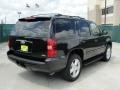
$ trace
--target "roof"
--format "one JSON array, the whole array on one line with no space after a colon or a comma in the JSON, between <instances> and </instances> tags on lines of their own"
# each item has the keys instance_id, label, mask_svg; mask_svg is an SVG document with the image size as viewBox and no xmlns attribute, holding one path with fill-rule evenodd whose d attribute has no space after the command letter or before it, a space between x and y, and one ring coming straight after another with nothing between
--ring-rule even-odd
<instances>
[{"instance_id":1,"label":"roof","mask_svg":"<svg viewBox=\"0 0 120 90\"><path fill-rule=\"evenodd\" d=\"M85 19L78 16L74 16L64 15L57 13L49 13L47 14L43 14L33 15L29 17L25 17L27 18L36 17L40 17L43 18L41 17L46 18L66 18L79 19Z\"/></svg>"}]
</instances>

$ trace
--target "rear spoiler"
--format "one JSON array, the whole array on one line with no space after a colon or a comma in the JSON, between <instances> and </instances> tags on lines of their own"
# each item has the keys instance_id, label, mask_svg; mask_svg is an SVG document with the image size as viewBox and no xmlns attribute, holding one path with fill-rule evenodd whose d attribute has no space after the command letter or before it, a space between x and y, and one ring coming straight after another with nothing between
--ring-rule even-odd
<instances>
[{"instance_id":1,"label":"rear spoiler","mask_svg":"<svg viewBox=\"0 0 120 90\"><path fill-rule=\"evenodd\" d=\"M31 16L33 17L28 17L19 19L19 21L23 21L24 22L28 21L29 22L42 21L46 21L52 19L49 17L35 17Z\"/></svg>"}]
</instances>

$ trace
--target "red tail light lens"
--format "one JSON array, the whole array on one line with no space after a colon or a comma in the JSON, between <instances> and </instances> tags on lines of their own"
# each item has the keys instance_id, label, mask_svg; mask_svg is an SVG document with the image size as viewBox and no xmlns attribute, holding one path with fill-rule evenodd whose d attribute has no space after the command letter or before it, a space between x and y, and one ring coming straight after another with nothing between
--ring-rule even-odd
<instances>
[{"instance_id":1,"label":"red tail light lens","mask_svg":"<svg viewBox=\"0 0 120 90\"><path fill-rule=\"evenodd\" d=\"M8 41L8 47L11 48L12 46L12 38L9 38Z\"/></svg>"},{"instance_id":2,"label":"red tail light lens","mask_svg":"<svg viewBox=\"0 0 120 90\"><path fill-rule=\"evenodd\" d=\"M47 42L47 56L50 58L56 57L57 53L56 48L56 44L55 40L51 39L48 39Z\"/></svg>"}]
</instances>

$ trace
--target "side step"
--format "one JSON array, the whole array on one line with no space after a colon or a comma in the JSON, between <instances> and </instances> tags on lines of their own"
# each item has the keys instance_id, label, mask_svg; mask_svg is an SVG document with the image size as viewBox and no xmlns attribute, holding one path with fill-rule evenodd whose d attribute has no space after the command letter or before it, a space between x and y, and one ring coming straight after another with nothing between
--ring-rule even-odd
<instances>
[{"instance_id":1,"label":"side step","mask_svg":"<svg viewBox=\"0 0 120 90\"><path fill-rule=\"evenodd\" d=\"M101 55L99 55L95 57L93 57L89 59L83 61L83 65L85 65L85 66L95 62L98 61L103 58L103 54Z\"/></svg>"}]
</instances>

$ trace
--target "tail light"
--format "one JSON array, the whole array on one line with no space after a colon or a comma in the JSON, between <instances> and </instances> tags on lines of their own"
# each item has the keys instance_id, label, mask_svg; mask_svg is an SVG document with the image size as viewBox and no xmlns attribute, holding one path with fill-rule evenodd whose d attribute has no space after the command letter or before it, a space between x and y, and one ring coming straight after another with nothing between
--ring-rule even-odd
<instances>
[{"instance_id":1,"label":"tail light","mask_svg":"<svg viewBox=\"0 0 120 90\"><path fill-rule=\"evenodd\" d=\"M47 57L52 58L56 56L57 55L56 44L55 40L51 39L48 39L47 42Z\"/></svg>"}]
</instances>

